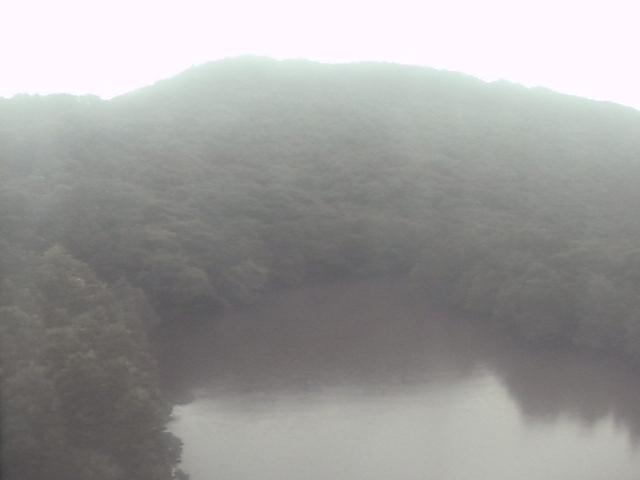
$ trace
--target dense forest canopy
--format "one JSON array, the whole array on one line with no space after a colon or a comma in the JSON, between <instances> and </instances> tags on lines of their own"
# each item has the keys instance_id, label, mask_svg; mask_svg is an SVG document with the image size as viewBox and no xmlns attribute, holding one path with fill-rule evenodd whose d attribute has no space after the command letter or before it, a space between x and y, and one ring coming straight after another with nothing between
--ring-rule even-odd
<instances>
[{"instance_id":1,"label":"dense forest canopy","mask_svg":"<svg viewBox=\"0 0 640 480\"><path fill-rule=\"evenodd\" d=\"M173 78L108 101L89 96L20 96L0 100L0 310L3 476L7 479L169 479L183 475L174 468L180 454L179 442L163 430L170 411L158 388L157 369L146 334L159 322L188 320L249 302L266 291L336 278L391 275L406 276L433 301L502 326L528 341L551 345L571 344L613 352L640 361L640 216L633 211L640 203L640 111L501 82L488 84L467 76L424 68L383 64L330 65L249 57L225 60L193 68Z\"/></svg>"}]
</instances>

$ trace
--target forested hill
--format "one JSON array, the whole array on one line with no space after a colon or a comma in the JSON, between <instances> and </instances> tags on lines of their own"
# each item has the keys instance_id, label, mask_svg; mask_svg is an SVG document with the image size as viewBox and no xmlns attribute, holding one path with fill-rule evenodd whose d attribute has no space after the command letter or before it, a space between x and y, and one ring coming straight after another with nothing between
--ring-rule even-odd
<instances>
[{"instance_id":1,"label":"forested hill","mask_svg":"<svg viewBox=\"0 0 640 480\"><path fill-rule=\"evenodd\" d=\"M528 341L550 344L574 344L640 359L640 190L640 111L502 82L488 84L467 76L424 68L381 64L325 65L308 62L240 57L195 67L173 78L108 101L88 96L20 96L0 100L0 330L2 363L3 479L170 479L180 451L175 439L162 431L169 411L158 389L155 364L145 335L158 321L186 321L234 305L242 305L269 290L346 277L405 275L435 301L506 327Z\"/></svg>"}]
</instances>

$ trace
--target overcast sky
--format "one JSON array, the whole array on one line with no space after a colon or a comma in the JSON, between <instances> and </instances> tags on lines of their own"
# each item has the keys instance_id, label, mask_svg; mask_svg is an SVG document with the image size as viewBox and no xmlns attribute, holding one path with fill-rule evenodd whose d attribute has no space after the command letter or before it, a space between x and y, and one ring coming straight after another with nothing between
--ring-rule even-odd
<instances>
[{"instance_id":1,"label":"overcast sky","mask_svg":"<svg viewBox=\"0 0 640 480\"><path fill-rule=\"evenodd\" d=\"M172 75L195 64L241 54L256 54L282 58L306 58L329 62L374 60L423 65L468 73L488 80L505 79L528 85L542 85L558 91L640 107L640 1L581 1L515 0L369 1L240 0L224 1L100 0L0 0L0 96L11 96L19 92L40 93L60 92L91 93L107 98Z\"/></svg>"}]
</instances>

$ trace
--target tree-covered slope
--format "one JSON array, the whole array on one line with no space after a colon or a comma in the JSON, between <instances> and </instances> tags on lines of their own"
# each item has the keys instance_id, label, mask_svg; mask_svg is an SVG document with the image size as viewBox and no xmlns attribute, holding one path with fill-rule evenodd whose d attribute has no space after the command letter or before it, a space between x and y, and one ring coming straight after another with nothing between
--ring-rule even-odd
<instances>
[{"instance_id":1,"label":"tree-covered slope","mask_svg":"<svg viewBox=\"0 0 640 480\"><path fill-rule=\"evenodd\" d=\"M110 478L170 478L177 447L161 431L167 414L156 391L155 372L144 333L154 322L208 315L225 306L242 304L271 289L352 276L406 275L433 300L499 324L534 342L583 344L640 359L640 216L634 213L640 202L640 111L500 82L488 84L470 77L424 68L379 64L327 65L242 57L195 67L173 78L106 102L95 97L20 96L0 101L0 301L2 306L3 408L13 418L26 419L24 397L34 402L40 426L20 419L5 428L4 460L10 478L87 478ZM78 448L93 452L61 473L50 473L64 455L79 457ZM105 377L116 383L108 409L95 398ZM56 436L46 449L33 440L37 428ZM126 434L131 414L143 423L137 437ZM98 410L113 420L111 430L93 418ZM46 455L36 469L30 455L44 448Z\"/></svg>"}]
</instances>

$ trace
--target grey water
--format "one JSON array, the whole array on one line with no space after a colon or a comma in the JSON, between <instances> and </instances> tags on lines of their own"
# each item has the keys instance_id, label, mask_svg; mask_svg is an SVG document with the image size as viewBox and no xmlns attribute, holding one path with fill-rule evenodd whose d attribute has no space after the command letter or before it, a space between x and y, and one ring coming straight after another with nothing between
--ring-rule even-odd
<instances>
[{"instance_id":1,"label":"grey water","mask_svg":"<svg viewBox=\"0 0 640 480\"><path fill-rule=\"evenodd\" d=\"M273 295L252 307L164 332L166 339L161 355L167 388L176 400L169 429L184 441L182 468L195 480L362 480L482 480L602 480L637 480L640 476L640 374L615 360L569 350L535 349L517 344L480 319L460 318L439 310L400 282L387 280L317 286Z\"/></svg>"}]
</instances>

